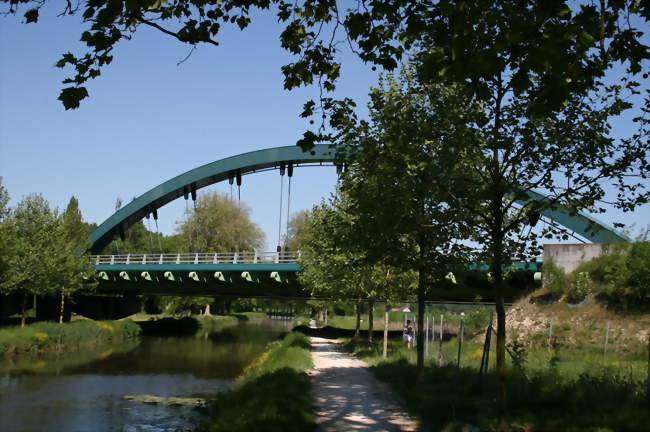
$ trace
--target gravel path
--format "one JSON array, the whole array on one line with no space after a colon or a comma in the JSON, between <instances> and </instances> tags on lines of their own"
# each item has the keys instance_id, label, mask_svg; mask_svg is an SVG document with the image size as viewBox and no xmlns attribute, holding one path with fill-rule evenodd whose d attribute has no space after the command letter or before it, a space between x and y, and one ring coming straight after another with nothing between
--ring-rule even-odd
<instances>
[{"instance_id":1,"label":"gravel path","mask_svg":"<svg viewBox=\"0 0 650 432\"><path fill-rule=\"evenodd\" d=\"M419 424L406 413L391 393L387 385L376 380L366 368L365 363L349 354L342 352L339 345L335 341L311 336L312 352L314 367L310 374L312 375L312 389L319 432L356 431L418 431Z\"/></svg>"}]
</instances>

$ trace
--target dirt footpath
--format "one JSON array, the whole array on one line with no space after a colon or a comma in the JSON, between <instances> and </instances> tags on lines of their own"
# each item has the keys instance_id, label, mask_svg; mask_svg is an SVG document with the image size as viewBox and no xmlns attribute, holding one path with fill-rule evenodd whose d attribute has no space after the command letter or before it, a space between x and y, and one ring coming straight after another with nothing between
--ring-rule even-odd
<instances>
[{"instance_id":1,"label":"dirt footpath","mask_svg":"<svg viewBox=\"0 0 650 432\"><path fill-rule=\"evenodd\" d=\"M366 368L366 363L340 350L340 345L332 340L311 336L312 352L314 368L311 372L313 396L317 418L318 429L323 432L356 431L419 431L419 423L409 416L393 396L387 385L376 380Z\"/></svg>"}]
</instances>

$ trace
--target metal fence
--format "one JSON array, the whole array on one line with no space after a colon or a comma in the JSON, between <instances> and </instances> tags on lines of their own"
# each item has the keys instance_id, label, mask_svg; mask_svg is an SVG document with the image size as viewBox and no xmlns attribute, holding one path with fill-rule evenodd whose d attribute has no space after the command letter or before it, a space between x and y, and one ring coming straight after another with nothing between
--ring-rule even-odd
<instances>
[{"instance_id":1,"label":"metal fence","mask_svg":"<svg viewBox=\"0 0 650 432\"><path fill-rule=\"evenodd\" d=\"M255 264L268 263L272 264L287 263L296 263L300 255L300 251L285 251L283 252L230 252L208 253L182 253L138 254L104 255L90 255L90 261L96 265L161 264Z\"/></svg>"}]
</instances>

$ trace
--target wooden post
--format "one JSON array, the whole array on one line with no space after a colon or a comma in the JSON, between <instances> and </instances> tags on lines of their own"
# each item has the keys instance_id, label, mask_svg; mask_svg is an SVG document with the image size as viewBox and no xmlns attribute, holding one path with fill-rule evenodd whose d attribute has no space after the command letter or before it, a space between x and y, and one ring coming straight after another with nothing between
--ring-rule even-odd
<instances>
[{"instance_id":1,"label":"wooden post","mask_svg":"<svg viewBox=\"0 0 650 432\"><path fill-rule=\"evenodd\" d=\"M425 357L429 356L428 355L429 337L429 318L430 317L426 316L425 325L426 325L425 334Z\"/></svg>"},{"instance_id":2,"label":"wooden post","mask_svg":"<svg viewBox=\"0 0 650 432\"><path fill-rule=\"evenodd\" d=\"M487 327L485 337L483 350L480 369L479 370L481 389L482 393L485 388L485 376L487 373L489 361L489 353L491 341L493 315L493 311L490 314L490 320Z\"/></svg>"},{"instance_id":3,"label":"wooden post","mask_svg":"<svg viewBox=\"0 0 650 432\"><path fill-rule=\"evenodd\" d=\"M435 341L435 315L432 315L432 321L431 319L432 327L432 339L431 337L432 342Z\"/></svg>"},{"instance_id":4,"label":"wooden post","mask_svg":"<svg viewBox=\"0 0 650 432\"><path fill-rule=\"evenodd\" d=\"M462 347L463 343L464 323L464 318L461 314L461 319L459 332L458 337L458 347L457 364L457 368L459 368L460 367L460 363Z\"/></svg>"},{"instance_id":5,"label":"wooden post","mask_svg":"<svg viewBox=\"0 0 650 432\"><path fill-rule=\"evenodd\" d=\"M548 349L550 352L552 345L552 337L553 323L553 319L552 316L549 322L548 340L547 345Z\"/></svg>"},{"instance_id":6,"label":"wooden post","mask_svg":"<svg viewBox=\"0 0 650 432\"><path fill-rule=\"evenodd\" d=\"M609 335L610 321L607 321L605 336L604 342L603 355L605 358L607 351L608 337Z\"/></svg>"},{"instance_id":7,"label":"wooden post","mask_svg":"<svg viewBox=\"0 0 650 432\"><path fill-rule=\"evenodd\" d=\"M647 370L646 387L646 397L649 407L650 405L650 331L648 334L648 366Z\"/></svg>"},{"instance_id":8,"label":"wooden post","mask_svg":"<svg viewBox=\"0 0 650 432\"><path fill-rule=\"evenodd\" d=\"M440 327L439 348L439 366L442 366L442 360L443 362L442 353L443 333L444 317L443 313L442 315L441 313L440 322Z\"/></svg>"},{"instance_id":9,"label":"wooden post","mask_svg":"<svg viewBox=\"0 0 650 432\"><path fill-rule=\"evenodd\" d=\"M386 302L385 309L384 331L383 338L383 358L385 359L387 358L388 332L389 308L388 302Z\"/></svg>"}]
</instances>

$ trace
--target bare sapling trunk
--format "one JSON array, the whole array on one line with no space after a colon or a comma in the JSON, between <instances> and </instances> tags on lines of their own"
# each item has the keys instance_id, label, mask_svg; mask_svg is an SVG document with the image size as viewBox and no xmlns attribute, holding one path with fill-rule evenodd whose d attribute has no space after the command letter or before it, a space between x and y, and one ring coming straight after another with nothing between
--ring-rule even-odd
<instances>
[{"instance_id":1,"label":"bare sapling trunk","mask_svg":"<svg viewBox=\"0 0 650 432\"><path fill-rule=\"evenodd\" d=\"M355 338L359 336L361 319L361 299L357 299L355 306L356 316L355 334L354 335Z\"/></svg>"},{"instance_id":2,"label":"bare sapling trunk","mask_svg":"<svg viewBox=\"0 0 650 432\"><path fill-rule=\"evenodd\" d=\"M424 354L424 326L425 304L425 287L426 277L422 264L419 270L417 297L418 306L417 325L417 378L418 382L424 382L424 362L425 358Z\"/></svg>"},{"instance_id":3,"label":"bare sapling trunk","mask_svg":"<svg viewBox=\"0 0 650 432\"><path fill-rule=\"evenodd\" d=\"M498 236L491 267L492 276L496 290L497 339L496 350L496 376L497 392L496 396L497 406L497 419L498 423L497 427L499 431L504 431L508 430L507 421L507 409L506 380L507 376L506 353L506 318L504 302L504 284L502 268L503 263L502 256L502 237Z\"/></svg>"},{"instance_id":4,"label":"bare sapling trunk","mask_svg":"<svg viewBox=\"0 0 650 432\"><path fill-rule=\"evenodd\" d=\"M388 334L389 312L389 308L388 303L387 301L385 308L384 324L383 339L383 358L385 359L387 358Z\"/></svg>"},{"instance_id":5,"label":"bare sapling trunk","mask_svg":"<svg viewBox=\"0 0 650 432\"><path fill-rule=\"evenodd\" d=\"M64 323L63 322L64 316L65 298L65 295L64 290L61 290L60 303L59 323L60 324Z\"/></svg>"},{"instance_id":6,"label":"bare sapling trunk","mask_svg":"<svg viewBox=\"0 0 650 432\"><path fill-rule=\"evenodd\" d=\"M373 342L374 319L374 300L375 299L371 298L368 301L368 342L371 343Z\"/></svg>"},{"instance_id":7,"label":"bare sapling trunk","mask_svg":"<svg viewBox=\"0 0 650 432\"><path fill-rule=\"evenodd\" d=\"M26 323L26 309L27 299L27 295L26 291L23 291L23 298L21 312L21 328L24 328Z\"/></svg>"}]
</instances>

